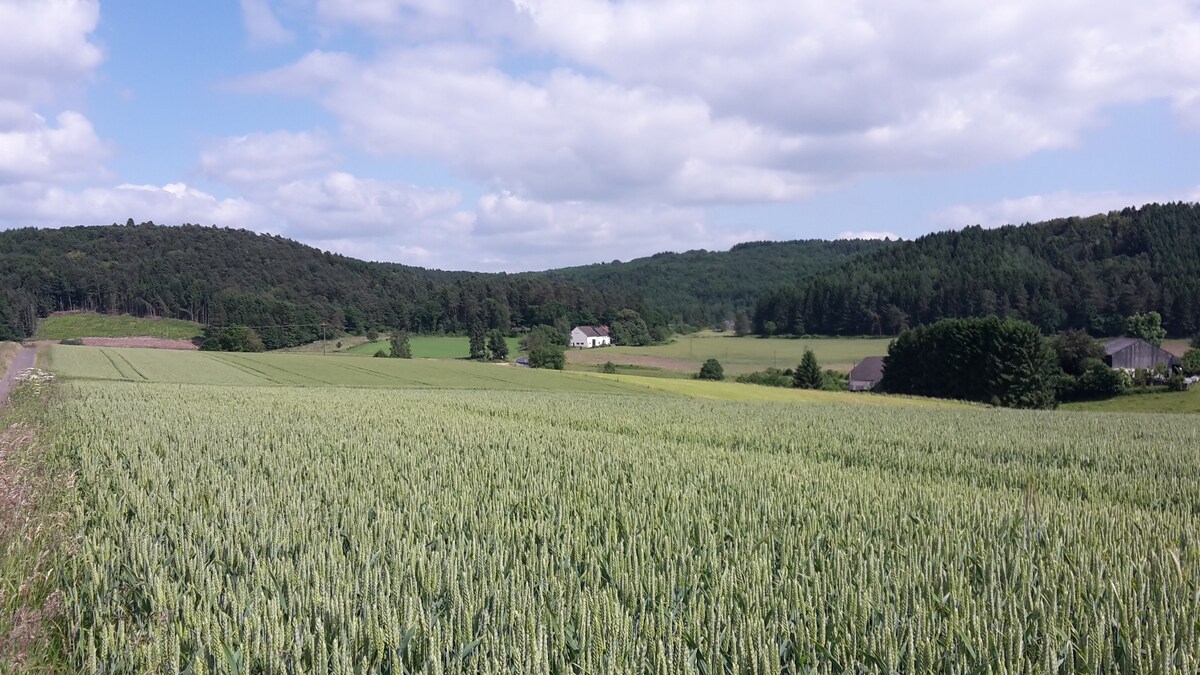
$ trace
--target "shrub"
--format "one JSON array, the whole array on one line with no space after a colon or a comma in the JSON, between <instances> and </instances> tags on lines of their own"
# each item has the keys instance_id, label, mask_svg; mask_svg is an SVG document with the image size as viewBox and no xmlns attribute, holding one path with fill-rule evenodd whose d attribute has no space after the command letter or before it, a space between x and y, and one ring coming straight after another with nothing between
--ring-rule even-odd
<instances>
[{"instance_id":1,"label":"shrub","mask_svg":"<svg viewBox=\"0 0 1200 675\"><path fill-rule=\"evenodd\" d=\"M1200 332L1197 332L1191 337L1190 342L1190 347L1194 349L1200 349Z\"/></svg>"},{"instance_id":2,"label":"shrub","mask_svg":"<svg viewBox=\"0 0 1200 675\"><path fill-rule=\"evenodd\" d=\"M790 371L785 371L775 368L769 368L765 370L741 375L737 376L736 381L740 383L753 384L764 386L785 387L792 387L792 377Z\"/></svg>"},{"instance_id":3,"label":"shrub","mask_svg":"<svg viewBox=\"0 0 1200 675\"><path fill-rule=\"evenodd\" d=\"M530 352L527 363L533 368L540 368L560 370L564 370L566 361L565 352L561 347L557 347L550 345L544 345L533 348Z\"/></svg>"},{"instance_id":4,"label":"shrub","mask_svg":"<svg viewBox=\"0 0 1200 675\"><path fill-rule=\"evenodd\" d=\"M822 375L822 380L821 389L827 391L848 391L849 387L849 379L848 374L826 369Z\"/></svg>"},{"instance_id":5,"label":"shrub","mask_svg":"<svg viewBox=\"0 0 1200 675\"><path fill-rule=\"evenodd\" d=\"M1121 371L1113 369L1098 361L1093 361L1078 380L1073 393L1074 398L1090 399L1109 398L1123 393L1130 383L1130 379L1128 375Z\"/></svg>"},{"instance_id":6,"label":"shrub","mask_svg":"<svg viewBox=\"0 0 1200 675\"><path fill-rule=\"evenodd\" d=\"M601 372L607 374L616 374L617 370L616 365L611 361L607 361L602 367Z\"/></svg>"},{"instance_id":7,"label":"shrub","mask_svg":"<svg viewBox=\"0 0 1200 675\"><path fill-rule=\"evenodd\" d=\"M378 349L373 355L373 357L378 358L386 358L389 356L388 352L383 349Z\"/></svg>"},{"instance_id":8,"label":"shrub","mask_svg":"<svg viewBox=\"0 0 1200 675\"><path fill-rule=\"evenodd\" d=\"M1181 364L1184 374L1188 376L1200 375L1200 348L1194 348L1187 351L1181 360Z\"/></svg>"},{"instance_id":9,"label":"shrub","mask_svg":"<svg viewBox=\"0 0 1200 675\"><path fill-rule=\"evenodd\" d=\"M377 341L379 337L378 331L371 329L366 332L366 336L369 342L373 343Z\"/></svg>"},{"instance_id":10,"label":"shrub","mask_svg":"<svg viewBox=\"0 0 1200 675\"><path fill-rule=\"evenodd\" d=\"M724 380L724 376L723 367L717 359L708 359L702 366L697 376L697 379L719 381Z\"/></svg>"},{"instance_id":11,"label":"shrub","mask_svg":"<svg viewBox=\"0 0 1200 675\"><path fill-rule=\"evenodd\" d=\"M1167 379L1167 386L1169 391L1178 392L1187 391L1188 387L1187 383L1183 375L1179 373L1175 373Z\"/></svg>"},{"instance_id":12,"label":"shrub","mask_svg":"<svg viewBox=\"0 0 1200 675\"><path fill-rule=\"evenodd\" d=\"M60 341L59 344L63 345L78 346L82 346L83 342L81 338L68 338Z\"/></svg>"},{"instance_id":13,"label":"shrub","mask_svg":"<svg viewBox=\"0 0 1200 675\"><path fill-rule=\"evenodd\" d=\"M207 351L245 352L262 352L266 349L262 340L252 328L245 326L230 326L220 330L217 334L212 336L205 340L199 349Z\"/></svg>"}]
</instances>

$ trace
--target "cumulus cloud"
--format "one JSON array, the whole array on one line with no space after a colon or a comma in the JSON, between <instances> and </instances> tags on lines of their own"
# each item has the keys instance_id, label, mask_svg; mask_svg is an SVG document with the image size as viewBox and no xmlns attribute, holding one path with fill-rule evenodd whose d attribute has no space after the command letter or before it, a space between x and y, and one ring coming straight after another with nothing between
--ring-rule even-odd
<instances>
[{"instance_id":1,"label":"cumulus cloud","mask_svg":"<svg viewBox=\"0 0 1200 675\"><path fill-rule=\"evenodd\" d=\"M732 202L799 198L814 191L814 179L782 167L801 144L736 119L716 120L702 100L668 95L654 88L626 88L561 69L535 82L514 78L491 64L477 50L436 49L396 51L367 63L345 54L314 53L290 67L247 80L241 85L283 92L314 92L342 121L346 134L372 153L445 161L462 173L503 190L541 199L559 200L643 197L681 202Z\"/></svg>"},{"instance_id":2,"label":"cumulus cloud","mask_svg":"<svg viewBox=\"0 0 1200 675\"><path fill-rule=\"evenodd\" d=\"M88 39L99 21L99 4L94 0L7 0L0 4L0 100L21 103L31 106L53 100L67 83L74 83L89 77L102 60L102 51Z\"/></svg>"},{"instance_id":3,"label":"cumulus cloud","mask_svg":"<svg viewBox=\"0 0 1200 675\"><path fill-rule=\"evenodd\" d=\"M1120 0L1042 2L884 3L862 0L835 3L787 0L729 3L663 0L649 4L600 0L516 0L508 4L465 0L320 0L316 13L323 21L375 31L381 46L372 57L317 51L284 68L245 79L242 87L313 97L340 120L344 133L364 149L384 155L437 161L495 189L542 201L632 201L686 204L795 201L868 175L939 172L1021 158L1043 149L1069 146L1113 104L1169 98L1182 119L1199 119L1200 12L1187 0L1160 0L1153 11L1135 10ZM479 40L474 27L478 16L494 16L503 41ZM547 56L544 68L512 68L512 61ZM439 26L434 32L407 29L414 26Z\"/></svg>"},{"instance_id":4,"label":"cumulus cloud","mask_svg":"<svg viewBox=\"0 0 1200 675\"><path fill-rule=\"evenodd\" d=\"M243 22L251 44L257 46L275 46L289 43L294 40L294 35L281 24L272 10L268 0L240 0Z\"/></svg>"},{"instance_id":5,"label":"cumulus cloud","mask_svg":"<svg viewBox=\"0 0 1200 675\"><path fill-rule=\"evenodd\" d=\"M52 123L39 111L39 107L52 105L63 92L88 79L101 60L101 51L88 40L99 19L98 3L82 0L14 0L0 4L0 185L33 181L63 182L76 181L103 173L99 168L110 152L99 138L87 118L78 112L67 110L56 113Z\"/></svg>"},{"instance_id":6,"label":"cumulus cloud","mask_svg":"<svg viewBox=\"0 0 1200 675\"><path fill-rule=\"evenodd\" d=\"M244 187L295 179L333 166L337 160L331 139L321 132L297 132L278 131L269 133L256 133L217 140L203 151L200 160L200 170L211 178L229 184Z\"/></svg>"},{"instance_id":7,"label":"cumulus cloud","mask_svg":"<svg viewBox=\"0 0 1200 675\"><path fill-rule=\"evenodd\" d=\"M0 186L0 221L14 225L56 227L65 224L103 224L126 221L129 217L139 222L152 221L168 224L194 223L226 225L270 232L272 218L266 210L243 199L220 199L181 183L169 184L163 186L124 184L113 188L93 187L76 190L27 183Z\"/></svg>"},{"instance_id":8,"label":"cumulus cloud","mask_svg":"<svg viewBox=\"0 0 1200 675\"><path fill-rule=\"evenodd\" d=\"M1011 224L1020 224L1044 221L1064 217L1093 215L1151 203L1165 203L1178 201L1191 202L1200 201L1200 185L1192 189L1173 192L1145 193L1131 193L1115 191L1086 193L1064 191L1043 195L1031 195L983 204L958 204L928 214L927 221L936 229L958 229L972 225L979 225L990 228Z\"/></svg>"},{"instance_id":9,"label":"cumulus cloud","mask_svg":"<svg viewBox=\"0 0 1200 675\"><path fill-rule=\"evenodd\" d=\"M0 184L30 181L71 181L94 176L101 173L97 167L109 154L108 148L96 135L92 126L86 118L76 112L64 112L58 115L56 124L52 125L35 113L10 109L10 115L0 110Z\"/></svg>"}]
</instances>

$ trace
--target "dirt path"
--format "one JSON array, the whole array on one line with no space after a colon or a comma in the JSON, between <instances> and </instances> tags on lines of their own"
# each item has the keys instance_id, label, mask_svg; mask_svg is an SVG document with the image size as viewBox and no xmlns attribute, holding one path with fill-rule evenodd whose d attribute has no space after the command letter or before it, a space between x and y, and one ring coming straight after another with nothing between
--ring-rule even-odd
<instances>
[{"instance_id":1,"label":"dirt path","mask_svg":"<svg viewBox=\"0 0 1200 675\"><path fill-rule=\"evenodd\" d=\"M0 377L0 405L6 403L13 383L12 381L15 375L22 370L34 367L36 352L36 348L32 347L24 347L15 356L11 365L7 373Z\"/></svg>"}]
</instances>

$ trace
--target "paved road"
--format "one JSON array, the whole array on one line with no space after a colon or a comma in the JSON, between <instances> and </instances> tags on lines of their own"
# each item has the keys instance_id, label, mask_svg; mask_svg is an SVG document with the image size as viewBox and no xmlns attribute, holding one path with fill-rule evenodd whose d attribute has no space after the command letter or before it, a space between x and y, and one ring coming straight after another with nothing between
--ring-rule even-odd
<instances>
[{"instance_id":1,"label":"paved road","mask_svg":"<svg viewBox=\"0 0 1200 675\"><path fill-rule=\"evenodd\" d=\"M19 351L16 355L8 371L0 380L0 405L4 404L7 400L12 384L12 378L20 371L34 366L36 352L36 348L32 347L26 347Z\"/></svg>"}]
</instances>

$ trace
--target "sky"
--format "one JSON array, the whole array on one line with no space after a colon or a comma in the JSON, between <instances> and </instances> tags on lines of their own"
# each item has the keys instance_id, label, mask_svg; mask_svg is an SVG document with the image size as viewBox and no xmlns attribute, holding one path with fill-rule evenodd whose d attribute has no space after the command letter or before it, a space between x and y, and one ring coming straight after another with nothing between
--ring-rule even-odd
<instances>
[{"instance_id":1,"label":"sky","mask_svg":"<svg viewBox=\"0 0 1200 675\"><path fill-rule=\"evenodd\" d=\"M662 251L719 250L750 240L916 237L934 231L1089 215L1151 202L1200 201L1200 4L1195 0L754 0L216 0L202 3L75 0L0 0L0 229L137 222L214 224L276 234L358 258L448 269L524 271L639 257Z\"/></svg>"}]
</instances>

